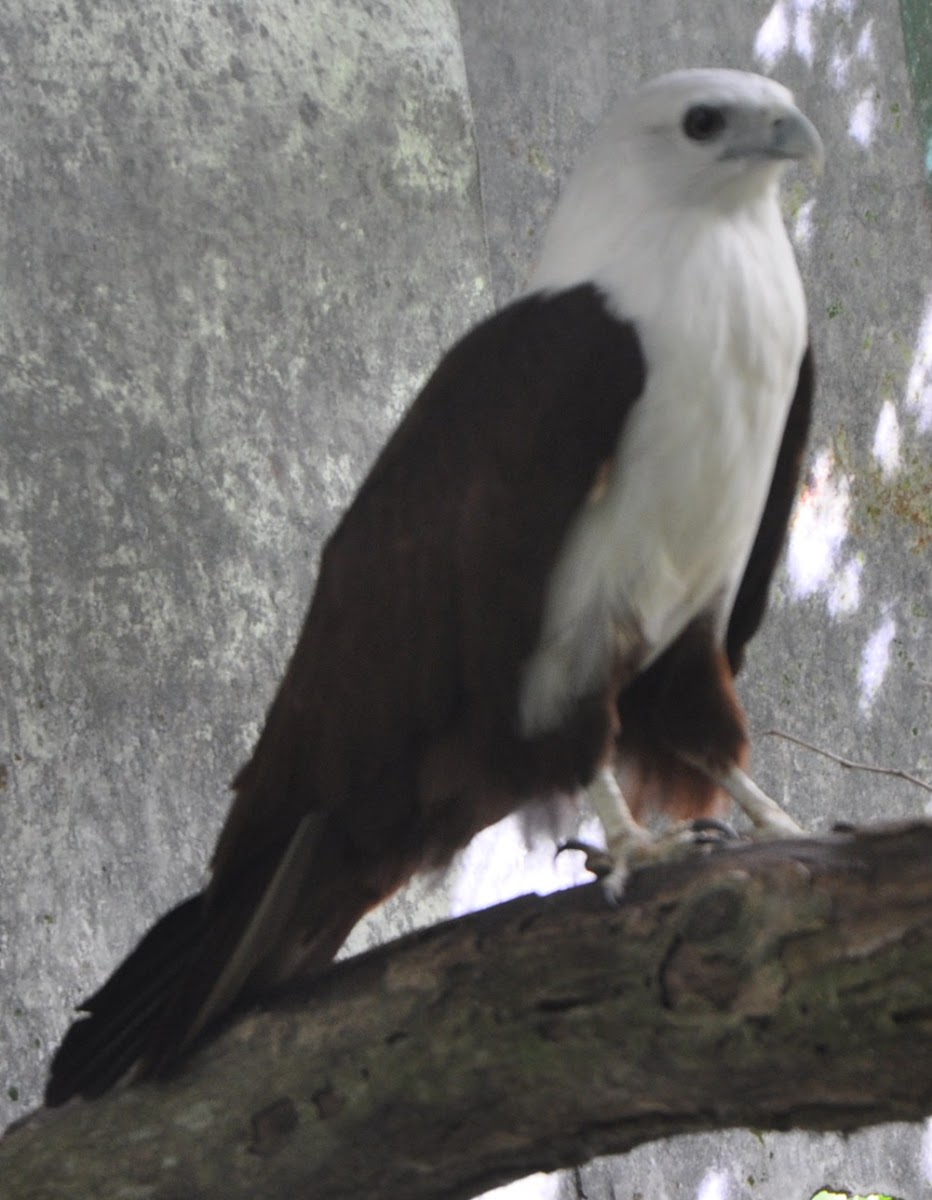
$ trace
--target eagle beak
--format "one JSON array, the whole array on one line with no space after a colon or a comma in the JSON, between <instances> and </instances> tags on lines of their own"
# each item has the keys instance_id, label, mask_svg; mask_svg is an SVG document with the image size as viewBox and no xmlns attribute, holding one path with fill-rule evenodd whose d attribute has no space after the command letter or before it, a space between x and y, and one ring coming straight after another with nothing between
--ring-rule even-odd
<instances>
[{"instance_id":1,"label":"eagle beak","mask_svg":"<svg viewBox=\"0 0 932 1200\"><path fill-rule=\"evenodd\" d=\"M774 117L771 123L771 138L769 154L774 158L809 162L817 174L821 174L824 168L825 156L823 142L814 124L800 110L790 109Z\"/></svg>"},{"instance_id":2,"label":"eagle beak","mask_svg":"<svg viewBox=\"0 0 932 1200\"><path fill-rule=\"evenodd\" d=\"M825 158L822 140L814 124L800 111L793 106L755 113L755 118L736 130L737 134L721 155L724 159L746 158L809 162L817 174L822 174Z\"/></svg>"}]
</instances>

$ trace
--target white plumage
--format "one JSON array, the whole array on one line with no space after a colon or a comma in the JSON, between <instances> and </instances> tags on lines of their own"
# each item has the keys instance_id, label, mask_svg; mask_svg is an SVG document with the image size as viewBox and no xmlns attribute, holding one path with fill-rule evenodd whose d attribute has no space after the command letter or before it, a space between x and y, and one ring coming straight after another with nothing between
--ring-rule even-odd
<instances>
[{"instance_id":1,"label":"white plumage","mask_svg":"<svg viewBox=\"0 0 932 1200\"><path fill-rule=\"evenodd\" d=\"M615 316L634 324L647 364L647 384L623 428L608 479L572 526L548 591L542 639L524 674L521 717L527 732L546 731L609 670L616 646L632 669L648 666L698 614L711 613L720 640L756 533L808 336L804 291L779 208L778 181L784 157L821 154L818 136L781 85L761 77L726 71L686 71L663 77L638 92L620 112L579 167L565 192L532 282L532 290L555 292L592 280L603 291ZM684 112L700 107L723 116L720 134L696 142L684 130Z\"/></svg>"}]
</instances>

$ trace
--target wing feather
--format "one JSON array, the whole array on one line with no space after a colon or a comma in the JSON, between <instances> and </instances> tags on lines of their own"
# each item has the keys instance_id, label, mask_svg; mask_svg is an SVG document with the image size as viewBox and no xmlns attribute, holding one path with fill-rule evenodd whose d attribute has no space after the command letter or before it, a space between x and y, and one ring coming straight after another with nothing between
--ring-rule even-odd
<instances>
[{"instance_id":1,"label":"wing feather","mask_svg":"<svg viewBox=\"0 0 932 1200\"><path fill-rule=\"evenodd\" d=\"M587 285L553 297L529 296L485 321L447 354L382 452L323 552L315 594L297 646L252 757L234 781L235 800L215 852L200 946L156 1041L158 1046L174 1047L225 1007L238 988L292 973L303 952L304 966L331 956L357 919L420 866L448 858L438 822L424 822L419 791L424 757L469 706L489 725L515 729L520 671L538 636L546 583L568 528L616 446L624 418L643 388L645 369L634 330L608 313L597 289ZM459 805L452 816L460 842L489 821L488 813Z\"/></svg>"},{"instance_id":2,"label":"wing feather","mask_svg":"<svg viewBox=\"0 0 932 1200\"><path fill-rule=\"evenodd\" d=\"M315 596L294 654L253 756L235 781L237 798L218 845L213 868L218 884L245 859L284 847L304 813L324 808L345 820L360 837L377 837L398 814L385 810L402 798L377 795L383 776L449 723L467 693L513 720L518 675L538 636L545 586L568 527L614 450L625 416L643 388L645 368L634 329L608 314L598 290L587 285L553 297L532 296L517 302L480 325L447 354L381 454L324 551Z\"/></svg>"},{"instance_id":3,"label":"wing feather","mask_svg":"<svg viewBox=\"0 0 932 1200\"><path fill-rule=\"evenodd\" d=\"M801 362L795 394L790 408L767 499L756 537L733 605L726 636L726 652L732 672L736 674L742 667L746 645L756 632L765 614L771 581L785 541L786 533L797 491L805 446L810 425L815 376L812 350L808 347Z\"/></svg>"}]
</instances>

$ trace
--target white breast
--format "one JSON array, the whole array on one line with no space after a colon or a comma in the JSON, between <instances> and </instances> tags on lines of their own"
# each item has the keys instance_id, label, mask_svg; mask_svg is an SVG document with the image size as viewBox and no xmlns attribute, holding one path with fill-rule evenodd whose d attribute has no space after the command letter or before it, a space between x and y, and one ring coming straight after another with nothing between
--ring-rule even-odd
<instances>
[{"instance_id":1,"label":"white breast","mask_svg":"<svg viewBox=\"0 0 932 1200\"><path fill-rule=\"evenodd\" d=\"M806 300L775 200L770 210L711 225L694 216L655 240L642 232L614 261L625 263L624 275L612 266L595 277L619 317L635 324L648 366L647 386L622 431L608 486L575 519L549 584L541 639L524 672L521 719L526 733L541 732L557 724L571 703L604 680L616 654L640 669L660 654L698 613L713 612L721 637L760 521L806 341Z\"/></svg>"}]
</instances>

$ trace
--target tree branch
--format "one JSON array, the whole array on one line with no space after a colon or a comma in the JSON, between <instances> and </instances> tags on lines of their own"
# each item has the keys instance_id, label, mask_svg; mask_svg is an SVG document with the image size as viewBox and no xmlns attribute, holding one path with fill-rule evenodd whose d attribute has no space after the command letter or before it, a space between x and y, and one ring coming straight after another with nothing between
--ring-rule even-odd
<instances>
[{"instance_id":1,"label":"tree branch","mask_svg":"<svg viewBox=\"0 0 932 1200\"><path fill-rule=\"evenodd\" d=\"M0 1142L0 1195L34 1200L139 1197L155 1199L313 1196L317 1200L369 1197L397 1200L455 1200L537 1170L551 1170L676 1134L738 1126L847 1130L886 1120L917 1120L932 1112L932 824L916 824L779 843L730 847L636 874L621 907L608 909L597 886L519 900L423 931L340 965L260 1012L241 1015L171 1081L139 1085L100 1100L34 1116Z\"/></svg>"}]
</instances>

